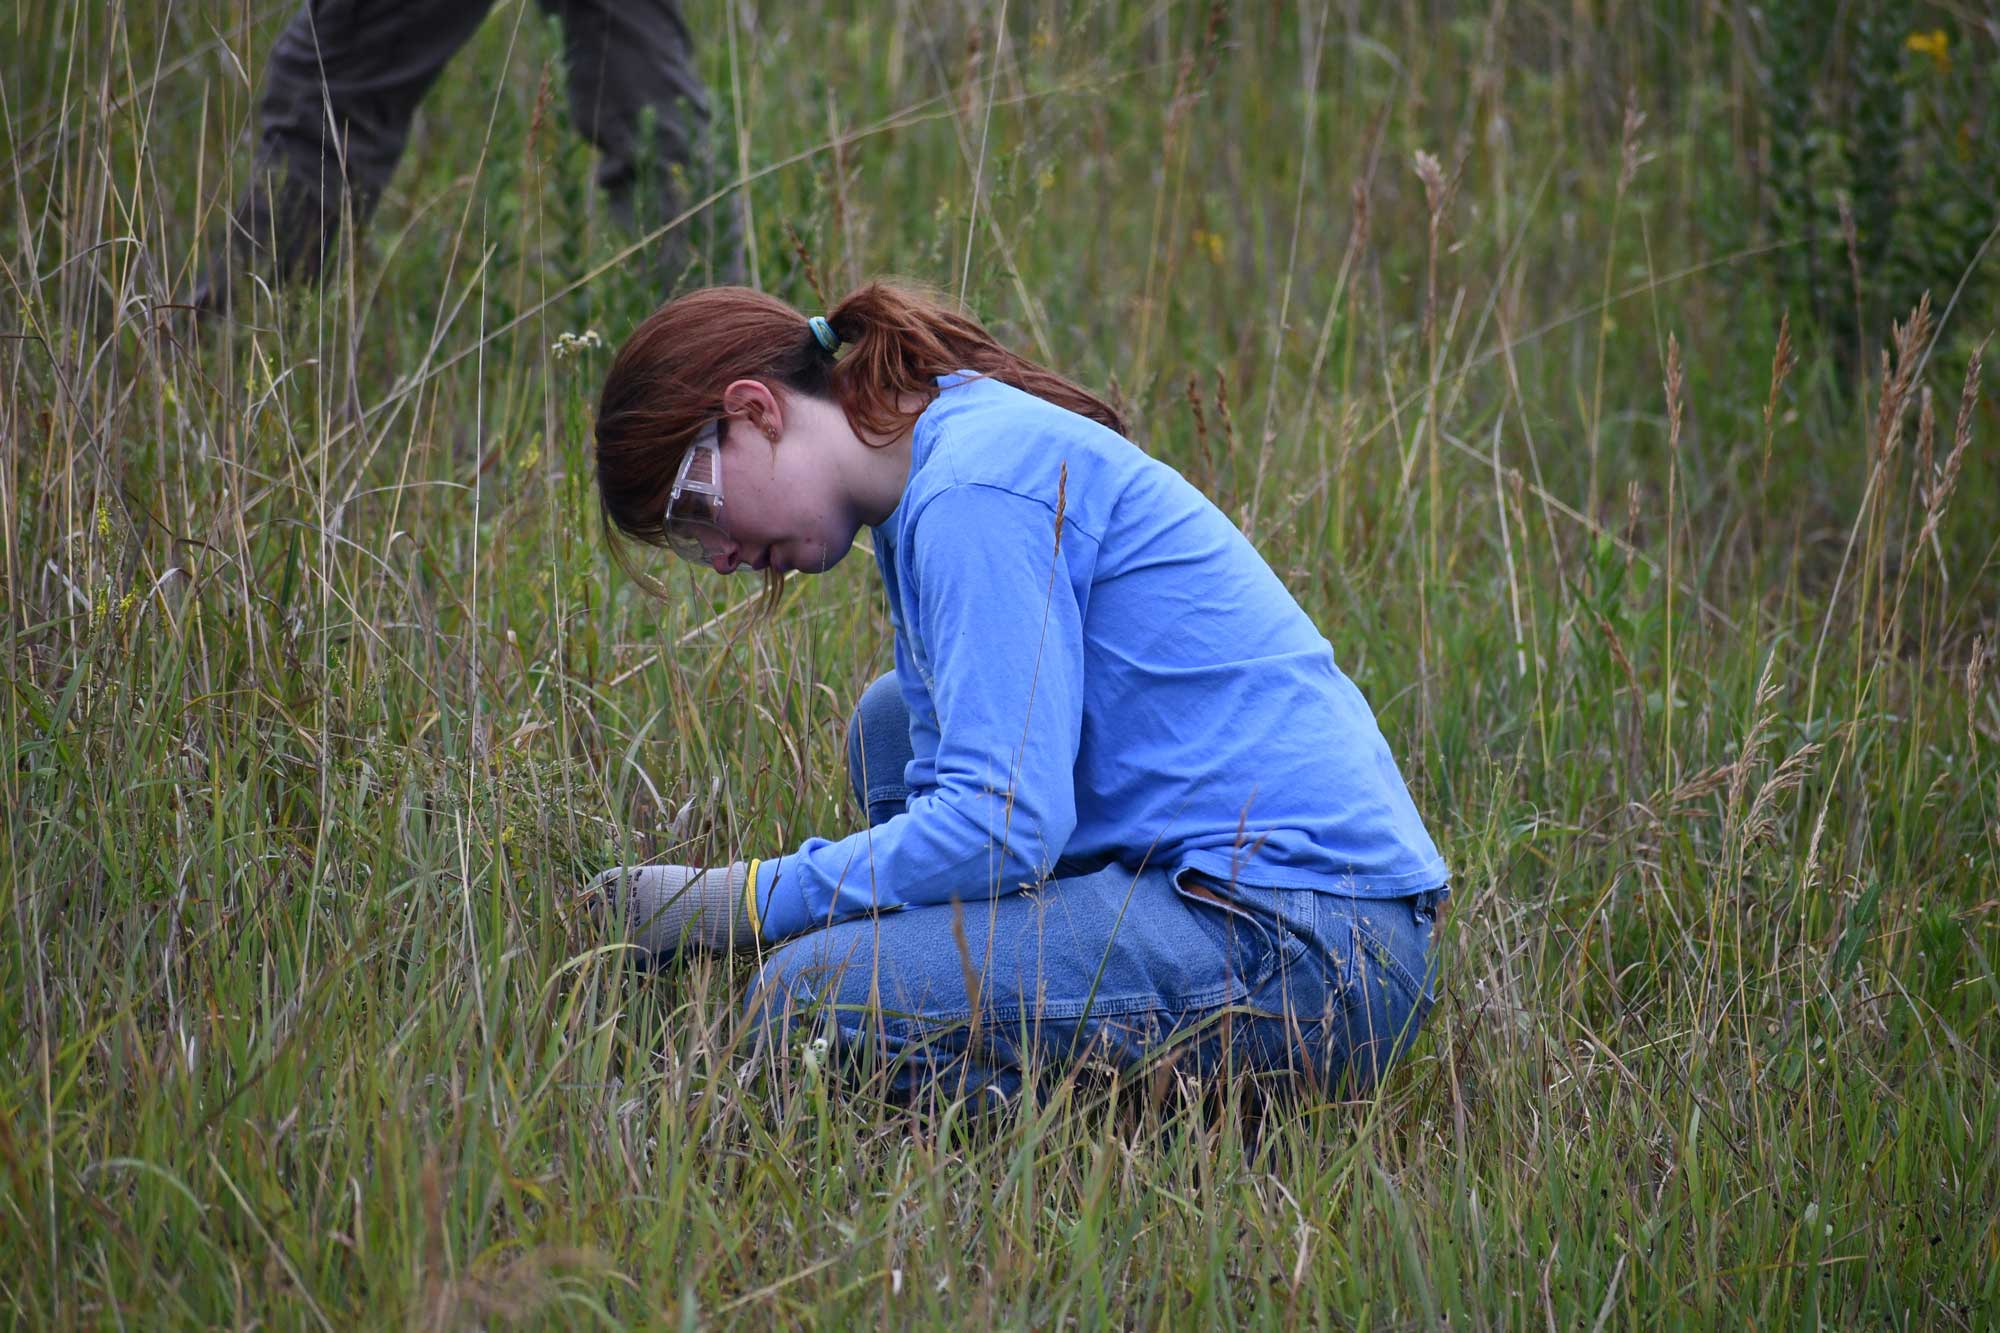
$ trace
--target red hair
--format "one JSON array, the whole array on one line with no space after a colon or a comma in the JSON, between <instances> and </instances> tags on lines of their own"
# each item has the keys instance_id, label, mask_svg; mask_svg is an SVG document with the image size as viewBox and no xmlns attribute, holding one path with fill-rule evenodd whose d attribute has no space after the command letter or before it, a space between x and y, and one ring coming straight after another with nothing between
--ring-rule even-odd
<instances>
[{"instance_id":1,"label":"red hair","mask_svg":"<svg viewBox=\"0 0 2000 1333\"><path fill-rule=\"evenodd\" d=\"M1000 346L978 322L917 289L871 282L842 299L826 316L842 347L838 356L823 348L802 314L775 297L745 287L715 287L673 299L641 323L618 351L601 392L595 426L599 499L615 558L642 586L659 593L658 585L634 567L616 534L649 545L664 545L664 513L668 492L687 446L701 426L724 416L723 390L737 379L755 379L775 389L836 403L860 437L884 439L901 436L937 394L936 378L960 369L985 374L1123 433L1123 420L1102 398Z\"/></svg>"}]
</instances>

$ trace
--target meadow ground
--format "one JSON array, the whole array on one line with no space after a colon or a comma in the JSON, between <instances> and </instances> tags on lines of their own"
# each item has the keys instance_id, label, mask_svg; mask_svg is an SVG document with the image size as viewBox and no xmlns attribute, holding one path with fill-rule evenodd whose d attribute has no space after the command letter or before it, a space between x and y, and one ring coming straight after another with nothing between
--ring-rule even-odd
<instances>
[{"instance_id":1,"label":"meadow ground","mask_svg":"<svg viewBox=\"0 0 2000 1333\"><path fill-rule=\"evenodd\" d=\"M749 626L751 586L669 569L663 605L618 574L598 533L588 438L607 350L656 302L639 242L607 219L563 107L557 42L533 5L505 2L438 86L376 226L324 293L249 301L235 329L198 332L174 309L236 183L262 61L290 0L210 6L59 0L1 21L0 518L5 564L0 850L0 1311L25 1326L729 1323L1212 1326L1992 1326L2000 1306L2000 1023L2000 733L1996 427L1974 354L1993 323L1990 245L1910 311L1865 294L1886 257L1860 173L1831 226L1788 230L1787 154L1818 102L1784 102L1782 5L875 4L690 2L729 175L744 182L754 278L811 311L865 274L906 273L960 295L1001 335L1127 405L1143 445L1180 468L1250 532L1372 701L1455 873L1440 1003L1412 1056L1374 1096L1251 1120L1229 1096L1167 1077L1117 1091L1080 1079L989 1119L907 1115L736 1039L740 964L637 975L593 936L575 887L621 856L707 862L848 830L841 734L858 691L888 664L889 629L866 558L796 584L770 624ZM1993 65L1977 6L1941 6L1885 45L1898 107ZM1970 131L1928 145L1915 119L1885 160L1914 168L1982 150ZM1800 305L1802 256L1855 299Z\"/></svg>"}]
</instances>

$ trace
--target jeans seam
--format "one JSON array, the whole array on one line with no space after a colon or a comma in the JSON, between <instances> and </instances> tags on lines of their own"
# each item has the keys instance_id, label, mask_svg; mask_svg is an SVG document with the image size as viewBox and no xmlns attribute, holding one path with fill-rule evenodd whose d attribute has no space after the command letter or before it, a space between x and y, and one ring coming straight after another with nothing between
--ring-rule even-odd
<instances>
[{"instance_id":1,"label":"jeans seam","mask_svg":"<svg viewBox=\"0 0 2000 1333\"><path fill-rule=\"evenodd\" d=\"M1035 1005L1016 1004L983 1012L981 1025L1010 1025L1024 1017L1059 1021L1149 1013L1177 1015L1189 1010L1218 1007L1247 999L1254 988L1232 979L1200 991L1169 999L1149 992L1071 1000L1047 1000ZM973 1011L954 1007L948 1010L896 1009L884 1005L880 1016L884 1023L906 1022L915 1024L964 1023L972 1021Z\"/></svg>"}]
</instances>

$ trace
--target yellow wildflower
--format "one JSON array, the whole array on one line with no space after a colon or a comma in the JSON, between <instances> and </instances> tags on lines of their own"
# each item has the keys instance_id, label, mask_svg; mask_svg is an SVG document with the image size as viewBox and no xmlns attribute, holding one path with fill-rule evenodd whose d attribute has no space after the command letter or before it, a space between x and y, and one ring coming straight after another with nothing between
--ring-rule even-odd
<instances>
[{"instance_id":1,"label":"yellow wildflower","mask_svg":"<svg viewBox=\"0 0 2000 1333\"><path fill-rule=\"evenodd\" d=\"M1204 252L1212 263L1220 264L1223 260L1224 248L1222 237L1217 233L1202 229L1196 229L1191 238L1196 248Z\"/></svg>"},{"instance_id":2,"label":"yellow wildflower","mask_svg":"<svg viewBox=\"0 0 2000 1333\"><path fill-rule=\"evenodd\" d=\"M1912 53L1930 56L1940 73L1948 73L1952 65L1949 51L1949 35L1941 28L1926 32L1920 31L1911 32L1906 39L1905 48Z\"/></svg>"}]
</instances>

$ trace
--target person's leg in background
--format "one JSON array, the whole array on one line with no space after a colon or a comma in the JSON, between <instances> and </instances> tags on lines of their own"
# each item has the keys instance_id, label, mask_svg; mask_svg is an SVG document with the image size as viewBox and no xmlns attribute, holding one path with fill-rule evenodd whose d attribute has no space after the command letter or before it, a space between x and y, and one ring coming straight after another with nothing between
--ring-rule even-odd
<instances>
[{"instance_id":1,"label":"person's leg in background","mask_svg":"<svg viewBox=\"0 0 2000 1333\"><path fill-rule=\"evenodd\" d=\"M197 307L225 312L251 272L275 285L318 280L334 257L343 211L359 226L371 215L405 148L417 106L451 57L471 37L493 0L306 0L277 39L268 61L259 108L259 142L251 181L230 219L227 236L212 254L195 297Z\"/></svg>"},{"instance_id":2,"label":"person's leg in background","mask_svg":"<svg viewBox=\"0 0 2000 1333\"><path fill-rule=\"evenodd\" d=\"M571 109L577 128L600 152L597 178L620 222L644 233L668 224L713 190L717 179L711 148L710 99L694 63L692 37L675 0L540 0L562 23ZM663 296L686 284L733 283L742 280L740 202L733 193L663 234L655 255Z\"/></svg>"}]
</instances>

